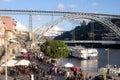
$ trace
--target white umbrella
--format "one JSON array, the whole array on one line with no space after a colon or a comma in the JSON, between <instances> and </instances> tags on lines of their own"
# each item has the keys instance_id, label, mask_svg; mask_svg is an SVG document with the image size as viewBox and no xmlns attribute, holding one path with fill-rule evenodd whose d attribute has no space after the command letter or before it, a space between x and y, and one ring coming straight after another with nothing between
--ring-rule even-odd
<instances>
[{"instance_id":1,"label":"white umbrella","mask_svg":"<svg viewBox=\"0 0 120 80\"><path fill-rule=\"evenodd\" d=\"M27 50L26 49L22 49L21 53L22 52L27 53Z\"/></svg>"},{"instance_id":2,"label":"white umbrella","mask_svg":"<svg viewBox=\"0 0 120 80\"><path fill-rule=\"evenodd\" d=\"M2 66L9 66L10 67L15 66L15 64L19 61L15 60L10 60L6 62L1 65Z\"/></svg>"},{"instance_id":3,"label":"white umbrella","mask_svg":"<svg viewBox=\"0 0 120 80\"><path fill-rule=\"evenodd\" d=\"M16 57L20 56L24 56L19 52L14 54Z\"/></svg>"},{"instance_id":4,"label":"white umbrella","mask_svg":"<svg viewBox=\"0 0 120 80\"><path fill-rule=\"evenodd\" d=\"M24 65L28 66L30 63L30 61L28 60L23 59L19 61L14 65L21 65L26 66Z\"/></svg>"},{"instance_id":5,"label":"white umbrella","mask_svg":"<svg viewBox=\"0 0 120 80\"><path fill-rule=\"evenodd\" d=\"M13 39L10 39L10 42L15 43L17 43L17 41Z\"/></svg>"},{"instance_id":6,"label":"white umbrella","mask_svg":"<svg viewBox=\"0 0 120 80\"><path fill-rule=\"evenodd\" d=\"M67 63L66 62L65 67L72 67L75 66L71 63Z\"/></svg>"}]
</instances>

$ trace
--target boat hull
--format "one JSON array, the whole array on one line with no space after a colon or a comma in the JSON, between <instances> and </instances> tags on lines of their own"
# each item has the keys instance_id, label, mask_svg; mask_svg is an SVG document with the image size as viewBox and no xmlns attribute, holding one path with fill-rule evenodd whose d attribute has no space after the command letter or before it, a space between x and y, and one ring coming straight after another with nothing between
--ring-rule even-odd
<instances>
[{"instance_id":1,"label":"boat hull","mask_svg":"<svg viewBox=\"0 0 120 80\"><path fill-rule=\"evenodd\" d=\"M89 60L91 58L87 57L82 57L71 55L69 55L68 58L74 58L82 60Z\"/></svg>"},{"instance_id":2,"label":"boat hull","mask_svg":"<svg viewBox=\"0 0 120 80\"><path fill-rule=\"evenodd\" d=\"M93 48L85 48L81 46L80 47L78 46L76 47L74 47L70 49L69 57L74 58L80 59L83 60L96 59L98 58L98 53L97 49Z\"/></svg>"}]
</instances>

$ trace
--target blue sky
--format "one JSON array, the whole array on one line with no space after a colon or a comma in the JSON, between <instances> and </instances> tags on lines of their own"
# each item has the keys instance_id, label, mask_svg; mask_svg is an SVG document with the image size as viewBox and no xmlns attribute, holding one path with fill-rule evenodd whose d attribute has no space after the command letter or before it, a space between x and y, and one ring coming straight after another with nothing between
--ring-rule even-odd
<instances>
[{"instance_id":1,"label":"blue sky","mask_svg":"<svg viewBox=\"0 0 120 80\"><path fill-rule=\"evenodd\" d=\"M0 9L13 9L20 10L18 9L25 10L49 10L64 11L79 12L95 13L111 14L120 15L120 0L0 0ZM35 27L44 23L45 23L46 20L47 21L44 16L34 16L33 19ZM23 16L19 15L18 16L12 15L16 20L17 21L18 21L27 26L28 26L28 16L22 15ZM44 20L44 22L42 22L43 20Z\"/></svg>"}]
</instances>

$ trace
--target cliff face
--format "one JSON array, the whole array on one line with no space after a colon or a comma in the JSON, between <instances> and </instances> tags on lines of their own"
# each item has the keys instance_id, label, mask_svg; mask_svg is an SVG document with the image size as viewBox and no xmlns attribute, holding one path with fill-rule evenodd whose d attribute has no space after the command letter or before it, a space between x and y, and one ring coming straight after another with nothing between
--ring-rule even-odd
<instances>
[{"instance_id":1,"label":"cliff face","mask_svg":"<svg viewBox=\"0 0 120 80\"><path fill-rule=\"evenodd\" d=\"M111 32L111 31L108 27L104 25L99 23L100 22L89 22L88 24L83 26L84 25L78 26L76 26L76 28L70 31L66 32L65 32L59 36L58 36L53 39L62 40L92 40L90 39L97 40L120 40L118 36L115 36L117 35L113 32ZM110 21L114 22L113 23L120 27L120 20L114 20L116 19Z\"/></svg>"},{"instance_id":2,"label":"cliff face","mask_svg":"<svg viewBox=\"0 0 120 80\"><path fill-rule=\"evenodd\" d=\"M86 26L85 24L80 26L79 25L75 27L76 28L70 31L65 32L62 34L54 38L56 40L107 40L120 41L120 37L116 35L116 33L111 30L106 26L98 22L94 22L96 21L92 22L89 22ZM84 44L80 43L72 44L73 43L69 44L66 44L72 46L78 45L82 45L87 47L91 47L104 48L109 48L107 47L112 48L120 48L120 44L100 44L102 43L96 44L86 44L88 43ZM116 25L119 27L120 27L120 20L116 19L112 19L111 21Z\"/></svg>"}]
</instances>

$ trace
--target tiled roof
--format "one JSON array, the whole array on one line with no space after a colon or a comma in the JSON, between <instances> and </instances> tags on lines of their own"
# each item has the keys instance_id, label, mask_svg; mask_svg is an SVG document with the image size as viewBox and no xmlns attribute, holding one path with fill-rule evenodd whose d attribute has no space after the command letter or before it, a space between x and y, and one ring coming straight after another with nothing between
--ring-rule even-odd
<instances>
[{"instance_id":1,"label":"tiled roof","mask_svg":"<svg viewBox=\"0 0 120 80\"><path fill-rule=\"evenodd\" d=\"M14 30L16 25L16 21L10 17L8 16L2 16L1 19L5 27L5 29L10 30Z\"/></svg>"}]
</instances>

